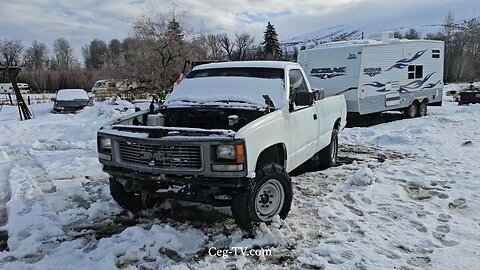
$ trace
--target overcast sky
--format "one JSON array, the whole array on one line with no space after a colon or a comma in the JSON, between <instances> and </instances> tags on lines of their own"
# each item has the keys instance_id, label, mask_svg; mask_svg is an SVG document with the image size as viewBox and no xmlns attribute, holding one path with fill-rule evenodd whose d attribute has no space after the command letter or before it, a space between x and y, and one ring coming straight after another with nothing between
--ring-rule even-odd
<instances>
[{"instance_id":1,"label":"overcast sky","mask_svg":"<svg viewBox=\"0 0 480 270\"><path fill-rule=\"evenodd\" d=\"M140 0L24 0L0 0L0 39L7 38L22 39L27 46L34 40L45 42L51 48L54 40L59 37L66 37L75 47L76 55L80 57L80 48L95 38L108 41L113 38L123 39L128 36L132 18L144 12L152 6L161 11L174 7L189 10L192 24L198 30L202 28L213 33L222 32L233 33L237 31L245 31L254 35L259 42L267 22L271 21L277 29L281 40L324 28L342 24L361 27L365 31L379 31L402 27L442 23L450 10L456 19L462 19L480 16L480 0L285 0L263 0L259 1L247 0L179 0L175 1L155 0L148 1Z\"/></svg>"}]
</instances>

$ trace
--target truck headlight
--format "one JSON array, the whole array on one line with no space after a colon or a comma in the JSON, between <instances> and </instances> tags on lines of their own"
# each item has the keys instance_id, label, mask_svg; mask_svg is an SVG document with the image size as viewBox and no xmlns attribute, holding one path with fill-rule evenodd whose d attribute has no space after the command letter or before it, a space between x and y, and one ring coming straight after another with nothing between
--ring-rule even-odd
<instances>
[{"instance_id":1,"label":"truck headlight","mask_svg":"<svg viewBox=\"0 0 480 270\"><path fill-rule=\"evenodd\" d=\"M105 149L111 149L112 145L111 139L107 137L102 137L98 138L100 139L100 148Z\"/></svg>"},{"instance_id":2,"label":"truck headlight","mask_svg":"<svg viewBox=\"0 0 480 270\"><path fill-rule=\"evenodd\" d=\"M218 145L217 148L217 158L222 159L235 160L236 158L236 146L234 145Z\"/></svg>"}]
</instances>

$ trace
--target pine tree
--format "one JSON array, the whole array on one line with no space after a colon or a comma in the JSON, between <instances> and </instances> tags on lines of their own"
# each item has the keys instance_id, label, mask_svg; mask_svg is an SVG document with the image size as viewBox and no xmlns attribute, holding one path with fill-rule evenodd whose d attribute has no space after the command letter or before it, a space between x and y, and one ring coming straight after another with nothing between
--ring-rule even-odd
<instances>
[{"instance_id":1,"label":"pine tree","mask_svg":"<svg viewBox=\"0 0 480 270\"><path fill-rule=\"evenodd\" d=\"M261 44L263 45L264 57L266 59L280 59L282 55L282 53L278 39L278 35L273 25L269 22L264 33L264 40Z\"/></svg>"}]
</instances>

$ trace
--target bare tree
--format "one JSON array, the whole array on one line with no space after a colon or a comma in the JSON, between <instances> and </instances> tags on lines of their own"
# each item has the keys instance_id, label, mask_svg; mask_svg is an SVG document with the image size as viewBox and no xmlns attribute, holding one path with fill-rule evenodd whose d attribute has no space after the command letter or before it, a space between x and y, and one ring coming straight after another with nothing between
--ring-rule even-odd
<instances>
[{"instance_id":1,"label":"bare tree","mask_svg":"<svg viewBox=\"0 0 480 270\"><path fill-rule=\"evenodd\" d=\"M122 76L131 78L147 85L152 89L166 89L171 87L181 72L185 61L191 53L192 38L189 36L190 31L186 23L188 14L186 11L176 11L175 9L166 13L158 12L154 10L146 13L138 17L133 21L132 30L133 37L129 39L124 58L123 72L118 73Z\"/></svg>"},{"instance_id":2,"label":"bare tree","mask_svg":"<svg viewBox=\"0 0 480 270\"><path fill-rule=\"evenodd\" d=\"M49 52L46 44L37 41L33 41L31 46L30 47L26 49L24 56L24 61L27 68L35 70L41 70L45 68L49 59L48 56Z\"/></svg>"},{"instance_id":3,"label":"bare tree","mask_svg":"<svg viewBox=\"0 0 480 270\"><path fill-rule=\"evenodd\" d=\"M235 36L235 44L237 49L236 54L236 60L238 61L242 61L247 60L247 58L248 54L252 52L252 46L254 43L254 39L250 34L244 33L238 34L240 33L236 33Z\"/></svg>"},{"instance_id":4,"label":"bare tree","mask_svg":"<svg viewBox=\"0 0 480 270\"><path fill-rule=\"evenodd\" d=\"M233 60L233 52L235 44L234 43L229 37L227 34L222 34L218 36L220 43L221 47L226 55L227 55L228 60Z\"/></svg>"},{"instance_id":5,"label":"bare tree","mask_svg":"<svg viewBox=\"0 0 480 270\"><path fill-rule=\"evenodd\" d=\"M220 35L210 34L206 36L206 43L208 50L209 58L213 60L223 60L224 54L222 50L221 37Z\"/></svg>"},{"instance_id":6,"label":"bare tree","mask_svg":"<svg viewBox=\"0 0 480 270\"><path fill-rule=\"evenodd\" d=\"M55 57L56 62L58 69L65 70L67 70L73 67L78 64L76 58L75 58L73 53L73 49L68 41L64 38L60 38L56 40L55 41L53 45L53 50Z\"/></svg>"},{"instance_id":7,"label":"bare tree","mask_svg":"<svg viewBox=\"0 0 480 270\"><path fill-rule=\"evenodd\" d=\"M1 61L5 65L10 66L14 66L21 65L21 57L24 47L21 40L10 39L5 39L2 41L0 41L0 54L2 58Z\"/></svg>"}]
</instances>

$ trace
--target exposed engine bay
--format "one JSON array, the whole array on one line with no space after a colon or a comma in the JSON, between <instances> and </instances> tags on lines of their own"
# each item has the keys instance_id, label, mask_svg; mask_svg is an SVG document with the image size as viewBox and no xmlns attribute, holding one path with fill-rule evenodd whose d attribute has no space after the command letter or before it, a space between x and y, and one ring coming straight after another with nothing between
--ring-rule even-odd
<instances>
[{"instance_id":1,"label":"exposed engine bay","mask_svg":"<svg viewBox=\"0 0 480 270\"><path fill-rule=\"evenodd\" d=\"M183 127L209 129L223 129L237 131L244 126L258 118L263 116L268 113L263 110L250 110L226 108L207 108L191 107L189 108L173 108L160 110L165 119L165 126L170 127Z\"/></svg>"}]
</instances>

